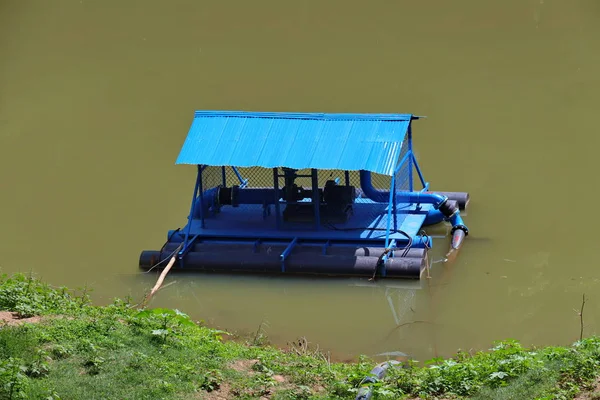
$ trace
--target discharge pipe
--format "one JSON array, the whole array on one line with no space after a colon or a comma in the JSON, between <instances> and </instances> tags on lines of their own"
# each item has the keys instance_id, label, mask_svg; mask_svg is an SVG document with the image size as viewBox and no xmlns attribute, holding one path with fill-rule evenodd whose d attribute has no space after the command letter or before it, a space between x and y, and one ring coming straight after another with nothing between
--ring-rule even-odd
<instances>
[{"instance_id":1,"label":"discharge pipe","mask_svg":"<svg viewBox=\"0 0 600 400\"><path fill-rule=\"evenodd\" d=\"M461 218L459 208L456 202L449 202L447 196L438 193L406 192L396 194L396 201L403 203L420 203L433 205L435 210L439 210L446 220L450 222L452 226L452 240L449 254L459 250L465 238L468 234L468 229ZM371 171L360 170L360 185L362 190L366 197L376 202L385 203L389 201L390 191L379 190L373 187L371 179Z\"/></svg>"}]
</instances>

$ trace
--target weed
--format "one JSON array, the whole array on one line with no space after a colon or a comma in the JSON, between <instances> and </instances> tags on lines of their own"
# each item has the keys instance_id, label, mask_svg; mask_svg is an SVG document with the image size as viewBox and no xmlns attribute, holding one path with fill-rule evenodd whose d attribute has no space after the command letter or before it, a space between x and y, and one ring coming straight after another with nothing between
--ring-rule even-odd
<instances>
[{"instance_id":1,"label":"weed","mask_svg":"<svg viewBox=\"0 0 600 400\"><path fill-rule=\"evenodd\" d=\"M241 399L265 396L280 400L328 398L353 399L364 384L371 385L374 399L399 399L407 396L424 398L447 397L500 400L517 398L546 399L568 399L589 388L600 373L600 338L583 338L569 347L549 347L542 349L526 349L514 340L498 341L489 351L470 354L460 351L451 359L434 359L421 366L410 360L397 369L390 369L384 379L366 384L364 379L376 364L364 356L354 363L331 363L318 348L312 349L305 338L299 339L286 352L268 346L264 322L260 325L248 344L232 341L222 342L222 332L199 325L178 310L158 309L139 311L132 308L129 301L115 300L112 304L102 307L90 306L87 287L77 296L65 288L53 288L29 276L17 275L10 277L3 275L0 279L0 308L24 315L59 315L63 317L45 319L43 323L0 327L0 399L39 398L58 400L62 398L159 398L163 399L188 398L198 392L224 391ZM247 360L234 370L227 367L236 360Z\"/></svg>"}]
</instances>

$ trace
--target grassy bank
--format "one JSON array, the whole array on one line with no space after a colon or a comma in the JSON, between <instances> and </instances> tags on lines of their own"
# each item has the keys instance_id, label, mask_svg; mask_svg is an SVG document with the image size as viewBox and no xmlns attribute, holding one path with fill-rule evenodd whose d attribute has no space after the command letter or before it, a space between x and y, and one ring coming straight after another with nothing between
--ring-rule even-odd
<instances>
[{"instance_id":1,"label":"grassy bank","mask_svg":"<svg viewBox=\"0 0 600 400\"><path fill-rule=\"evenodd\" d=\"M3 323L0 329L0 399L228 399L269 398L273 399L354 398L362 381L376 363L364 358L355 363L332 363L323 355L299 343L294 349L284 351L260 344L260 334L250 340L224 340L226 333L201 326L179 311L162 309L139 310L121 299L105 307L92 306L85 294L78 294L63 288L54 288L22 274L0 279L0 307ZM481 399L568 399L591 389L600 371L600 338L587 338L569 347L551 347L540 349L524 349L515 341L498 342L490 351L474 354L458 353L453 359L432 361L423 367L407 362L403 368L391 370L383 381L374 383L374 398L448 398L461 397ZM585 398L600 398L587 391Z\"/></svg>"}]
</instances>

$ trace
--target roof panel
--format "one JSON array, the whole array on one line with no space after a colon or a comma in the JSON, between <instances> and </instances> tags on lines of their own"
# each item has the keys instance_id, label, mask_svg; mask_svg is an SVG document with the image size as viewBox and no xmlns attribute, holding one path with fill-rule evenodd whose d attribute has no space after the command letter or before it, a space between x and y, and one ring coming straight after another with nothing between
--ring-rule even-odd
<instances>
[{"instance_id":1,"label":"roof panel","mask_svg":"<svg viewBox=\"0 0 600 400\"><path fill-rule=\"evenodd\" d=\"M194 119L176 162L178 164L203 164L216 166L227 165L245 167L257 166L270 168L277 167L357 170L362 169L391 176L412 118L412 114L341 114L305 113L277 113L230 111L196 111Z\"/></svg>"}]
</instances>

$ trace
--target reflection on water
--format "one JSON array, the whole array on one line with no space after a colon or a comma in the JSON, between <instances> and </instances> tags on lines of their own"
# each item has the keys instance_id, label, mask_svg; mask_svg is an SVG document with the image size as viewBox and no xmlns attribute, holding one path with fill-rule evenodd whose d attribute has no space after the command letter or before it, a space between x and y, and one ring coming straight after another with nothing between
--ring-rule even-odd
<instances>
[{"instance_id":1,"label":"reflection on water","mask_svg":"<svg viewBox=\"0 0 600 400\"><path fill-rule=\"evenodd\" d=\"M600 9L596 0L543 0L391 2L374 6L358 1L221 3L182 0L172 3L151 0L113 1L66 0L59 2L36 0L0 2L0 250L2 271L33 271L53 284L93 288L98 303L129 295L138 300L155 282L156 274L139 274L136 263L141 250L161 246L168 230L185 224L195 169L173 165L195 109L349 112L408 112L429 116L414 125L415 146L422 170L434 190L470 191L472 199L466 220L471 232L455 261L441 264L449 239L436 239L429 278L412 287L396 287L396 282L336 279L292 279L207 275L172 275L151 305L179 308L212 325L239 332L254 332L262 321L268 321L267 333L273 342L283 344L301 336L342 357L393 352L419 358L450 355L458 349L485 349L495 340L514 337L528 344L569 343L580 335L576 309L586 292L586 334L596 332L599 302L592 295L598 290L595 213L578 211L600 191L594 184L599 166L596 109L600 101Z\"/></svg>"}]
</instances>

